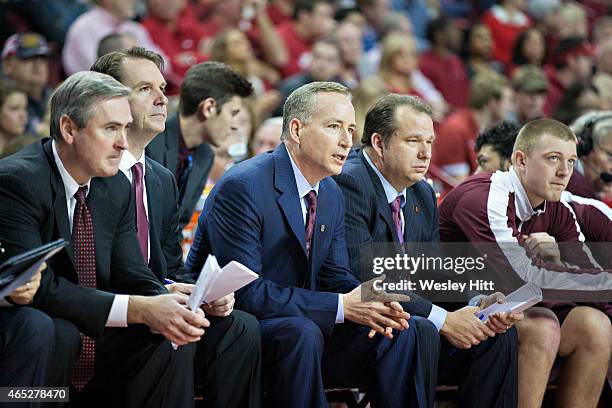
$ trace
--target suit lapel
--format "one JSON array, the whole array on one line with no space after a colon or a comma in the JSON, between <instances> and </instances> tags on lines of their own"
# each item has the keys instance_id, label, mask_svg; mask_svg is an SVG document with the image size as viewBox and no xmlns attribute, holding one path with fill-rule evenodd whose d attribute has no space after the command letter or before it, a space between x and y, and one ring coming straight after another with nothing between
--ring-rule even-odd
<instances>
[{"instance_id":1,"label":"suit lapel","mask_svg":"<svg viewBox=\"0 0 612 408\"><path fill-rule=\"evenodd\" d=\"M277 200L292 231L302 248L304 255L306 255L305 238L305 226L303 220L302 210L294 175L289 156L284 144L281 144L274 152L275 169L274 170L275 188L281 193Z\"/></svg>"},{"instance_id":2,"label":"suit lapel","mask_svg":"<svg viewBox=\"0 0 612 408\"><path fill-rule=\"evenodd\" d=\"M324 260L321 255L322 249L329 247L328 241L333 235L332 227L333 225L332 218L336 211L334 207L335 199L331 197L327 179L323 179L320 183L317 199L317 209L311 249L311 261L309 264L309 279L310 289L315 289L314 285L316 276L321 267Z\"/></svg>"},{"instance_id":3,"label":"suit lapel","mask_svg":"<svg viewBox=\"0 0 612 408\"><path fill-rule=\"evenodd\" d=\"M406 204L403 210L403 212L405 223L405 227L404 232L405 242L417 242L421 240L421 228L419 216L419 203L412 189L408 188L406 191Z\"/></svg>"},{"instance_id":4,"label":"suit lapel","mask_svg":"<svg viewBox=\"0 0 612 408\"><path fill-rule=\"evenodd\" d=\"M368 172L371 181L374 187L375 192L378 215L387 225L392 237L394 243L399 243L399 238L397 234L397 230L394 222L389 204L387 201L384 189L380 180L363 155L363 150L360 154L363 164Z\"/></svg>"},{"instance_id":5,"label":"suit lapel","mask_svg":"<svg viewBox=\"0 0 612 408\"><path fill-rule=\"evenodd\" d=\"M58 169L56 165L51 146L52 143L50 139L43 147L43 148L51 169L51 181L53 193L53 201L55 222L61 238L67 240L70 244L65 248L74 267L74 251L69 223L65 189Z\"/></svg>"},{"instance_id":6,"label":"suit lapel","mask_svg":"<svg viewBox=\"0 0 612 408\"><path fill-rule=\"evenodd\" d=\"M157 231L157 226L161 225L161 212L163 200L164 199L160 181L158 176L155 172L147 157L145 161L146 167L145 179L147 195L147 206L149 221L149 238L152 248L154 242L158 242L160 231Z\"/></svg>"}]
</instances>

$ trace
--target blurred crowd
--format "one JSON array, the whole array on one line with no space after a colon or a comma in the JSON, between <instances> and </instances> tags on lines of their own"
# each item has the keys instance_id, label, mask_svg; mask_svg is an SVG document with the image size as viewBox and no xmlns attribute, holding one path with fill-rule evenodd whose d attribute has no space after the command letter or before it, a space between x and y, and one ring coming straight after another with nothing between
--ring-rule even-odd
<instances>
[{"instance_id":1,"label":"blurred crowd","mask_svg":"<svg viewBox=\"0 0 612 408\"><path fill-rule=\"evenodd\" d=\"M171 109L176 109L181 81L190 66L209 59L224 62L249 79L256 91L241 114L240 125L223 146L215 148L215 166L209 177L213 183L230 164L278 145L283 100L294 90L311 81L337 81L352 89L358 124L354 142L358 145L366 111L378 99L389 92L419 96L431 105L437 134L429 173L438 192L443 193L475 171L479 162L474 146L477 135L506 119L522 124L538 117L551 117L570 125L585 112L612 110L612 0L563 1L555 0L211 0L22 0L0 2L0 41L2 45L2 75L0 85L0 155L12 154L38 137L48 135L48 101L54 87L70 74L88 69L100 55L138 45L163 54ZM591 172L596 175L612 172L612 149L609 141L600 147L608 154L607 161Z\"/></svg>"}]
</instances>

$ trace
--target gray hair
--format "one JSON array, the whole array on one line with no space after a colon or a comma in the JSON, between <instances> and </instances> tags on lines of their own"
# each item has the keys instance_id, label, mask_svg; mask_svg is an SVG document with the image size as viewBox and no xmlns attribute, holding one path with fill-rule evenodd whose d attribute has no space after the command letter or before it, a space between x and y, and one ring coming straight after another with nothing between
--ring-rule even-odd
<instances>
[{"instance_id":1,"label":"gray hair","mask_svg":"<svg viewBox=\"0 0 612 408\"><path fill-rule=\"evenodd\" d=\"M316 107L316 95L319 93L336 93L344 95L351 99L351 94L349 89L343 85L335 82L311 82L293 91L286 100L283 107L283 123L282 127L281 140L285 140L289 136L290 130L289 125L291 120L295 118L304 123L310 122Z\"/></svg>"},{"instance_id":2,"label":"gray hair","mask_svg":"<svg viewBox=\"0 0 612 408\"><path fill-rule=\"evenodd\" d=\"M64 115L68 116L80 128L84 128L95 112L95 106L98 102L119 97L127 97L131 94L131 89L125 86L110 76L105 74L89 71L81 71L70 76L56 89L51 98L50 109L50 134L52 138L56 139L60 138L60 118Z\"/></svg>"},{"instance_id":3,"label":"gray hair","mask_svg":"<svg viewBox=\"0 0 612 408\"><path fill-rule=\"evenodd\" d=\"M589 131L588 128L590 129L592 140L594 146L601 146L606 138L612 136L612 111L592 111L582 115L573 122L570 127L577 136L582 136Z\"/></svg>"}]
</instances>

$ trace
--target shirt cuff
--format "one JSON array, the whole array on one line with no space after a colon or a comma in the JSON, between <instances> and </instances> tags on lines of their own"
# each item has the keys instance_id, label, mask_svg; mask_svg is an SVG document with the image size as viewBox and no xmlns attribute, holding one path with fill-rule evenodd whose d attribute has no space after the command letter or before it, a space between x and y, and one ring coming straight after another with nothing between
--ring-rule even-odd
<instances>
[{"instance_id":1,"label":"shirt cuff","mask_svg":"<svg viewBox=\"0 0 612 408\"><path fill-rule=\"evenodd\" d=\"M129 295L115 295L111 308L105 327L127 327L127 317L128 307Z\"/></svg>"},{"instance_id":2,"label":"shirt cuff","mask_svg":"<svg viewBox=\"0 0 612 408\"><path fill-rule=\"evenodd\" d=\"M440 331L444 324L448 313L446 310L432 303L432 308L430 313L427 319L433 323L436 327L438 332Z\"/></svg>"},{"instance_id":3,"label":"shirt cuff","mask_svg":"<svg viewBox=\"0 0 612 408\"><path fill-rule=\"evenodd\" d=\"M343 295L339 293L338 298L338 305L335 322L336 324L340 323L344 323L344 314L343 299Z\"/></svg>"}]
</instances>

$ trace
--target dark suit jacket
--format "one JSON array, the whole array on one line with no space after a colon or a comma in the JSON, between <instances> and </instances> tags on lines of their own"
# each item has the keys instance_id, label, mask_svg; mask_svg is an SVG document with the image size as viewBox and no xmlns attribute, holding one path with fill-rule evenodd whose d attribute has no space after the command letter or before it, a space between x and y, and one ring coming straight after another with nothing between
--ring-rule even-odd
<instances>
[{"instance_id":1,"label":"dark suit jacket","mask_svg":"<svg viewBox=\"0 0 612 408\"><path fill-rule=\"evenodd\" d=\"M211 147L207 144L202 144L195 148L192 167L184 187L178 185L179 189L184 188L184 196L179 208L179 230L182 230L188 223L205 186L214 158L214 153ZM178 161L179 142L181 135L178 114L176 114L167 121L165 131L159 134L146 148L146 155L168 169L174 174L176 170Z\"/></svg>"},{"instance_id":2,"label":"dark suit jacket","mask_svg":"<svg viewBox=\"0 0 612 408\"><path fill-rule=\"evenodd\" d=\"M199 271L209 253L215 254L221 267L234 259L260 275L258 279L236 293L236 307L252 313L259 319L279 317L302 316L312 320L326 334L331 334L334 327L339 293L348 292L359 284L349 271L344 231L344 206L340 189L330 177L320 181L316 221L309 263L305 249L305 228L294 174L286 147L282 144L274 151L263 154L232 167L217 183L208 197L199 220L195 239L185 266L192 271Z\"/></svg>"},{"instance_id":3,"label":"dark suit jacket","mask_svg":"<svg viewBox=\"0 0 612 408\"><path fill-rule=\"evenodd\" d=\"M399 242L396 229L382 183L374 171L367 162L361 150L352 153L343 167L342 173L334 178L340 187L345 197L346 207L345 219L347 243L351 265L351 270L358 276L364 277L371 273L371 269L365 271L362 259L364 249L373 243L395 243ZM439 242L438 214L435 195L432 189L424 180L408 188L406 192L406 203L403 209L405 223L404 230L404 242ZM411 301L405 305L407 310L414 314L427 317L431 311L432 305L429 301L414 293L409 293ZM418 206L418 212L414 211Z\"/></svg>"},{"instance_id":4,"label":"dark suit jacket","mask_svg":"<svg viewBox=\"0 0 612 408\"><path fill-rule=\"evenodd\" d=\"M97 274L97 290L79 286L75 269L72 243L48 262L48 269L43 273L41 285L34 299L34 306L48 314L71 321L83 332L98 339L102 334L114 297L113 293L152 295L167 292L149 269L144 266L135 231L134 206L129 182L120 174L113 177L111 183L104 183L98 178L92 179L87 200L93 219ZM6 257L14 255L60 238L71 240L64 186L54 160L50 138L34 143L18 153L0 161L0 238L6 251L2 256Z\"/></svg>"}]
</instances>

